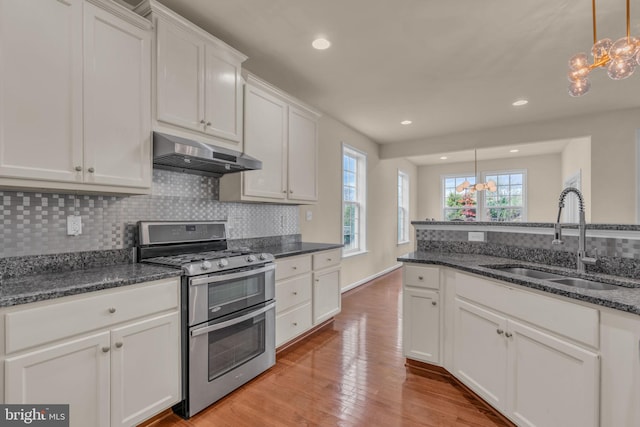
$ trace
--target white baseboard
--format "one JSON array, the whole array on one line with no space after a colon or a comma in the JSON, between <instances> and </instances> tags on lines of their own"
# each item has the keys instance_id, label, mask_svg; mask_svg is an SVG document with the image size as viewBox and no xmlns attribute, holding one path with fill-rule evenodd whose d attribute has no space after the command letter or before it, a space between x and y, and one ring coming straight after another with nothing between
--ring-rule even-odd
<instances>
[{"instance_id":1,"label":"white baseboard","mask_svg":"<svg viewBox=\"0 0 640 427\"><path fill-rule=\"evenodd\" d=\"M353 283L341 289L341 293L344 293L355 288L371 281L375 279L393 271L403 266L401 262L397 264L368 277Z\"/></svg>"}]
</instances>

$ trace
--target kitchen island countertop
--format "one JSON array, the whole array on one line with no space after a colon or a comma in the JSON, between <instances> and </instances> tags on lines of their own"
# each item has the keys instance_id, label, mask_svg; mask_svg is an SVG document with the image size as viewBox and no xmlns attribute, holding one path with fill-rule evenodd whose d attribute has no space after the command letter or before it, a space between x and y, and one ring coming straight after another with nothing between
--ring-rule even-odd
<instances>
[{"instance_id":1,"label":"kitchen island countertop","mask_svg":"<svg viewBox=\"0 0 640 427\"><path fill-rule=\"evenodd\" d=\"M416 263L445 266L518 285L590 303L640 315L640 281L617 276L597 274L581 274L571 269L484 255L441 252L418 251L397 257L398 261L408 263ZM493 269L489 266L508 266L526 267L573 277L578 277L618 285L619 289L611 290L601 290L585 289L561 284L546 280L536 279Z\"/></svg>"}]
</instances>

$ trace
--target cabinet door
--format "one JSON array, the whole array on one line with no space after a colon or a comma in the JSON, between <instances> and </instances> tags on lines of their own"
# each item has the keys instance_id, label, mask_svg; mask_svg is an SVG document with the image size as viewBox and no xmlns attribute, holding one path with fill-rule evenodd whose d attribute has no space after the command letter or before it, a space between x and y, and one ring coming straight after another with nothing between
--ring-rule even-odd
<instances>
[{"instance_id":1,"label":"cabinet door","mask_svg":"<svg viewBox=\"0 0 640 427\"><path fill-rule=\"evenodd\" d=\"M286 172L286 146L287 124L287 104L279 98L257 88L247 85L245 96L245 134L244 149L247 154L257 158L262 161L262 169L244 173L244 195L249 196L261 197L270 199L283 200L286 196L285 180Z\"/></svg>"},{"instance_id":2,"label":"cabinet door","mask_svg":"<svg viewBox=\"0 0 640 427\"><path fill-rule=\"evenodd\" d=\"M313 321L314 325L324 321L339 313L341 309L340 269L336 270L314 273L313 294Z\"/></svg>"},{"instance_id":3,"label":"cabinet door","mask_svg":"<svg viewBox=\"0 0 640 427\"><path fill-rule=\"evenodd\" d=\"M138 187L150 187L151 181L150 77L151 69L150 31L135 26L87 2L84 11L85 20L84 67L85 80L84 99L85 114L84 139L85 145L84 172L85 182L97 184Z\"/></svg>"},{"instance_id":4,"label":"cabinet door","mask_svg":"<svg viewBox=\"0 0 640 427\"><path fill-rule=\"evenodd\" d=\"M309 201L317 201L318 197L317 180L317 125L316 118L309 113L294 107L289 107L288 158L288 197L290 200Z\"/></svg>"},{"instance_id":5,"label":"cabinet door","mask_svg":"<svg viewBox=\"0 0 640 427\"><path fill-rule=\"evenodd\" d=\"M536 427L557 426L569 426L594 427L599 425L599 360L598 355L547 334L514 321L510 320L508 326L509 336L509 377L508 394L509 398L508 411L518 425Z\"/></svg>"},{"instance_id":6,"label":"cabinet door","mask_svg":"<svg viewBox=\"0 0 640 427\"><path fill-rule=\"evenodd\" d=\"M14 178L26 178L67 182L82 181L82 175L74 169L82 166L82 0L47 1L0 0L0 176Z\"/></svg>"},{"instance_id":7,"label":"cabinet door","mask_svg":"<svg viewBox=\"0 0 640 427\"><path fill-rule=\"evenodd\" d=\"M134 425L167 408L181 399L180 388L180 314L176 312L131 324L124 327L112 330L111 336L112 350L111 415L111 426L129 426Z\"/></svg>"},{"instance_id":8,"label":"cabinet door","mask_svg":"<svg viewBox=\"0 0 640 427\"><path fill-rule=\"evenodd\" d=\"M405 357L430 363L437 364L440 362L439 352L440 348L440 321L439 298L438 292L419 289L409 289L405 288L403 291L403 337L404 353Z\"/></svg>"},{"instance_id":9,"label":"cabinet door","mask_svg":"<svg viewBox=\"0 0 640 427\"><path fill-rule=\"evenodd\" d=\"M506 410L507 374L507 341L505 337L507 323L505 318L475 305L456 298L455 303L454 346L454 375L494 407L500 410Z\"/></svg>"},{"instance_id":10,"label":"cabinet door","mask_svg":"<svg viewBox=\"0 0 640 427\"><path fill-rule=\"evenodd\" d=\"M206 123L205 131L216 136L240 143L242 139L243 121L243 84L241 74L241 64L230 55L208 44L205 48L205 117ZM238 144L240 150L243 148Z\"/></svg>"},{"instance_id":11,"label":"cabinet door","mask_svg":"<svg viewBox=\"0 0 640 427\"><path fill-rule=\"evenodd\" d=\"M157 60L156 64L157 120L192 130L204 131L204 116L204 42L196 35L175 25L159 19L157 23Z\"/></svg>"},{"instance_id":12,"label":"cabinet door","mask_svg":"<svg viewBox=\"0 0 640 427\"><path fill-rule=\"evenodd\" d=\"M109 426L109 391L110 361L109 332L104 332L80 339L68 341L19 356L7 358L5 362L5 403L22 404L34 403L45 404L70 404L70 427L85 427L89 426L104 427Z\"/></svg>"}]
</instances>

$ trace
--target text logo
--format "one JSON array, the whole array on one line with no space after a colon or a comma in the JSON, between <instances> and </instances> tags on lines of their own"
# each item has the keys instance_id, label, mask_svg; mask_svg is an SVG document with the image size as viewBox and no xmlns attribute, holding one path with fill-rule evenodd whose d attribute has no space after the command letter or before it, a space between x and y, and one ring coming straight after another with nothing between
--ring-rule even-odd
<instances>
[{"instance_id":1,"label":"text logo","mask_svg":"<svg viewBox=\"0 0 640 427\"><path fill-rule=\"evenodd\" d=\"M0 404L0 427L30 426L37 427L69 427L69 404L43 405L13 404Z\"/></svg>"}]
</instances>

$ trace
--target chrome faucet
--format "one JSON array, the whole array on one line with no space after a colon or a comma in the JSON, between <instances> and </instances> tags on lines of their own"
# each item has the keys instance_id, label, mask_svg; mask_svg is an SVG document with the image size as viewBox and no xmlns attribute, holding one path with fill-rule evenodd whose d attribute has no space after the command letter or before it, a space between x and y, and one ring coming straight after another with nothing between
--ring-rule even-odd
<instances>
[{"instance_id":1,"label":"chrome faucet","mask_svg":"<svg viewBox=\"0 0 640 427\"><path fill-rule=\"evenodd\" d=\"M561 214L562 210L565 206L564 201L566 197L569 193L573 193L578 197L579 203L579 223L578 227L579 239L576 263L578 272L585 272L585 264L593 265L597 263L597 258L591 258L586 256L586 226L584 200L582 193L577 188L571 187L566 187L561 193L559 197L559 208L557 221L554 227L555 232L553 241L552 242L553 245L559 245L564 243L562 239Z\"/></svg>"}]
</instances>

